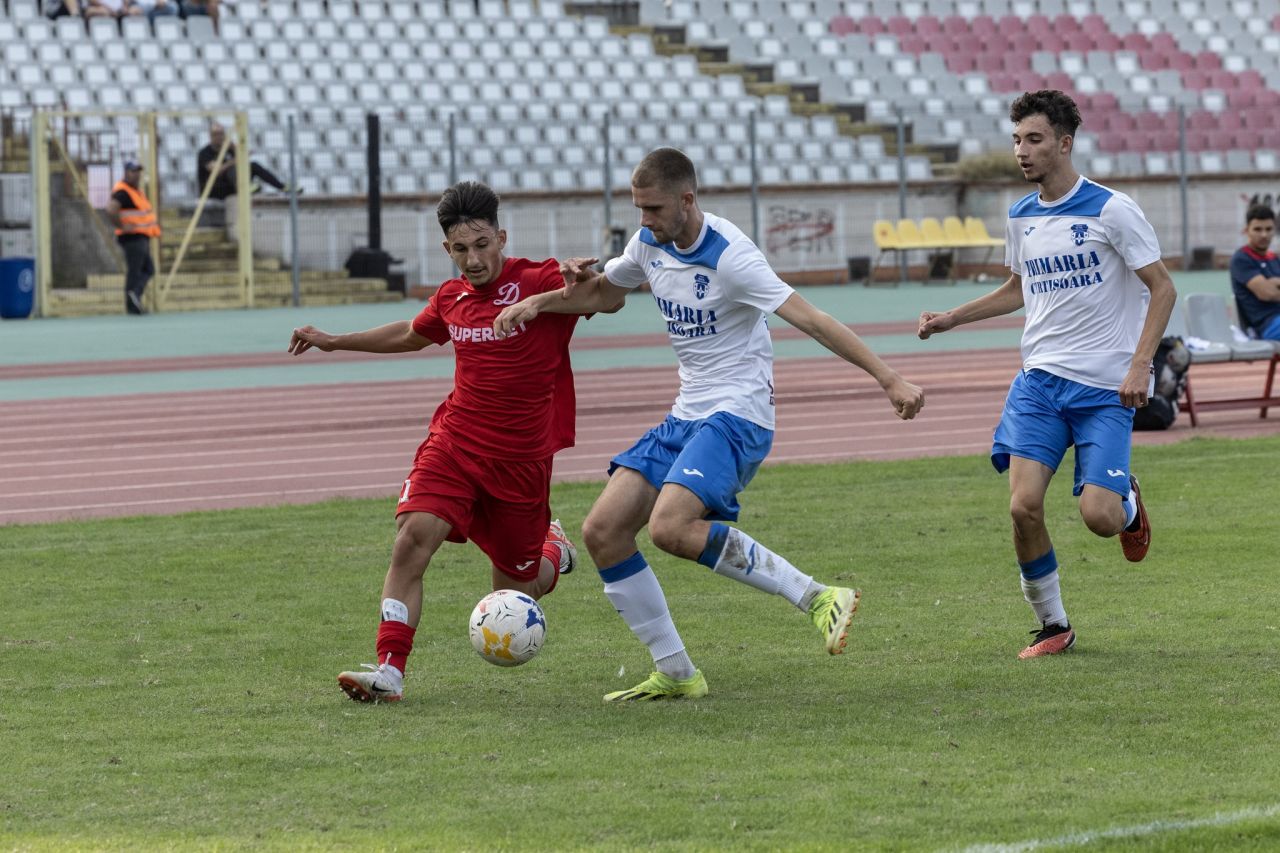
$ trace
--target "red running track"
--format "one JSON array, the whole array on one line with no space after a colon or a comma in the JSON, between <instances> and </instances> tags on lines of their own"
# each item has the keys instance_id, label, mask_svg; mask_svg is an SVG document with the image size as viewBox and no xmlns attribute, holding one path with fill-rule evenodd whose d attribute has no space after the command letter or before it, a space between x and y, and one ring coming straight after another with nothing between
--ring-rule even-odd
<instances>
[{"instance_id":1,"label":"red running track","mask_svg":"<svg viewBox=\"0 0 1280 853\"><path fill-rule=\"evenodd\" d=\"M313 502L333 497L391 497L396 494L435 407L451 386L449 379L46 400L0 405L0 431L24 437L0 463L0 524ZM888 359L908 378L926 385L927 405L916 421L899 422L873 380L831 358L779 360L775 365L779 421L770 463L903 458L985 452L1009 382L1020 363L1017 350L984 350ZM578 444L556 456L557 480L603 479L608 460L666 414L678 386L674 367L578 372ZM1136 433L1136 444L1168 443L1199 435L1240 437L1280 432L1280 412L1263 421L1254 410L1207 413L1193 431L1184 414L1168 433ZM1196 389L1204 398L1260 394L1261 374L1256 365L1197 365Z\"/></svg>"}]
</instances>

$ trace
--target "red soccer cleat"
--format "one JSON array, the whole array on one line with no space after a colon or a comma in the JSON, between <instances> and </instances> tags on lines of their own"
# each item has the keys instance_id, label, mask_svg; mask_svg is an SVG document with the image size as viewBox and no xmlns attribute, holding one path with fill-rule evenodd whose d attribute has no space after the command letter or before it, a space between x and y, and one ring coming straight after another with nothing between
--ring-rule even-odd
<instances>
[{"instance_id":1,"label":"red soccer cleat","mask_svg":"<svg viewBox=\"0 0 1280 853\"><path fill-rule=\"evenodd\" d=\"M1119 534L1123 553L1126 559L1131 562L1140 562L1146 555L1151 541L1151 530L1148 516L1141 498L1138 481L1135 476L1130 475L1130 484L1135 496L1137 505L1137 519L1138 528L1135 532L1125 529Z\"/></svg>"},{"instance_id":2,"label":"red soccer cleat","mask_svg":"<svg viewBox=\"0 0 1280 853\"><path fill-rule=\"evenodd\" d=\"M1030 632L1035 636L1034 642L1019 653L1018 658L1022 660L1065 652L1073 646L1075 641L1075 631L1068 625L1055 624L1043 626L1039 631Z\"/></svg>"}]
</instances>

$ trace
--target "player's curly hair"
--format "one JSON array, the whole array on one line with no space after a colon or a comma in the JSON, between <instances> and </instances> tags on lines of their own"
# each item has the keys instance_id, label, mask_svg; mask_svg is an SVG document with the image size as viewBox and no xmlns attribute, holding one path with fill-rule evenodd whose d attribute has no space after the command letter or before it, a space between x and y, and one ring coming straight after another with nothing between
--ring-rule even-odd
<instances>
[{"instance_id":1,"label":"player's curly hair","mask_svg":"<svg viewBox=\"0 0 1280 853\"><path fill-rule=\"evenodd\" d=\"M697 180L695 167L689 157L679 150L671 147L657 148L647 154L633 170L631 182L634 187L640 188L657 187L666 191L682 192L687 191L697 192Z\"/></svg>"},{"instance_id":2,"label":"player's curly hair","mask_svg":"<svg viewBox=\"0 0 1280 853\"><path fill-rule=\"evenodd\" d=\"M1255 220L1269 220L1274 221L1276 217L1274 211L1270 206L1263 204L1253 204L1247 209L1245 218L1246 226L1251 222Z\"/></svg>"},{"instance_id":3,"label":"player's curly hair","mask_svg":"<svg viewBox=\"0 0 1280 853\"><path fill-rule=\"evenodd\" d=\"M1035 92L1026 92L1012 103L1009 116L1011 121L1016 125L1029 116L1044 115L1058 138L1067 135L1074 136L1082 121L1077 105L1072 98L1058 90L1040 90Z\"/></svg>"},{"instance_id":4,"label":"player's curly hair","mask_svg":"<svg viewBox=\"0 0 1280 853\"><path fill-rule=\"evenodd\" d=\"M499 196L488 186L476 181L462 181L446 189L437 207L437 217L443 231L447 237L453 227L459 224L473 222L486 222L496 229L498 225Z\"/></svg>"}]
</instances>

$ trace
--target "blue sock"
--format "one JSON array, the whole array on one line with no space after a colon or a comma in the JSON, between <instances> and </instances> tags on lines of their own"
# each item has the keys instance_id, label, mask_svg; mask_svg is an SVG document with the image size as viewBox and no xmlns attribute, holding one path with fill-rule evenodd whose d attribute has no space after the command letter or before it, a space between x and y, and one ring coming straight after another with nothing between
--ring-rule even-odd
<instances>
[{"instance_id":1,"label":"blue sock","mask_svg":"<svg viewBox=\"0 0 1280 853\"><path fill-rule=\"evenodd\" d=\"M724 549L730 528L723 524L716 522L712 522L706 545L697 562L709 568L714 569Z\"/></svg>"}]
</instances>

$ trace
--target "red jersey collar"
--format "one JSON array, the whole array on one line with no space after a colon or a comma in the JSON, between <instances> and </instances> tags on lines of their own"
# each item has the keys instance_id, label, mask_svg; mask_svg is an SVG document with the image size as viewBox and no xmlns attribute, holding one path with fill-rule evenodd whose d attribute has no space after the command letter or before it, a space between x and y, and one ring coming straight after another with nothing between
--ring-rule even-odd
<instances>
[{"instance_id":1,"label":"red jersey collar","mask_svg":"<svg viewBox=\"0 0 1280 853\"><path fill-rule=\"evenodd\" d=\"M1242 247L1243 251L1252 258L1260 262L1275 260L1277 256L1275 252L1269 251L1264 255L1259 253L1254 250L1247 244Z\"/></svg>"}]
</instances>

